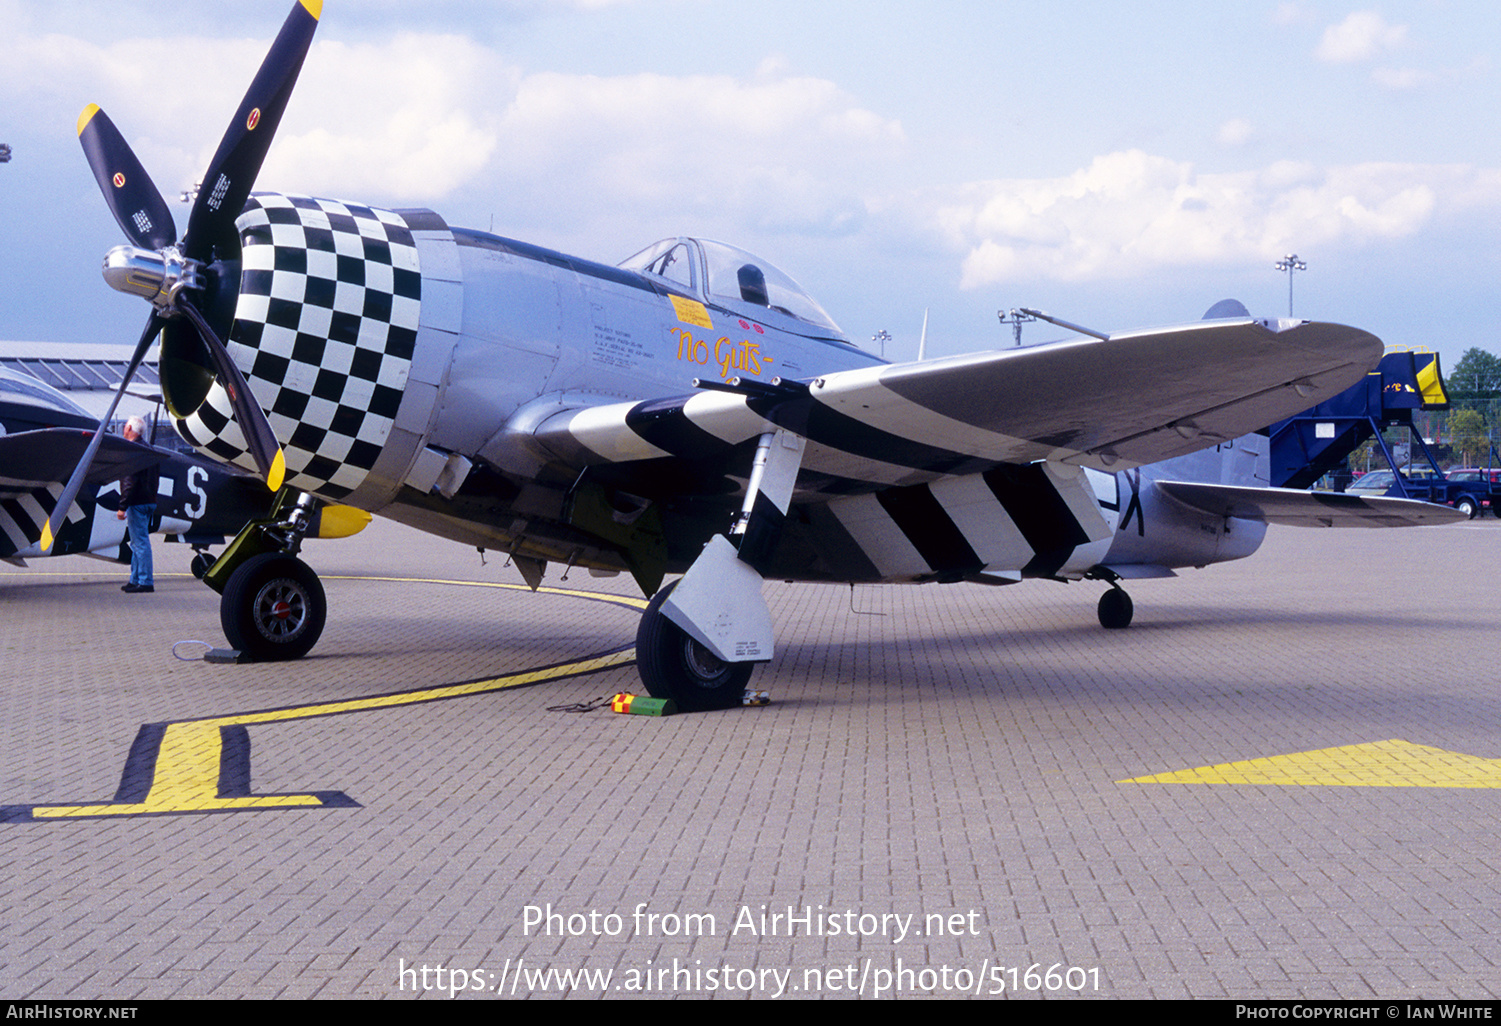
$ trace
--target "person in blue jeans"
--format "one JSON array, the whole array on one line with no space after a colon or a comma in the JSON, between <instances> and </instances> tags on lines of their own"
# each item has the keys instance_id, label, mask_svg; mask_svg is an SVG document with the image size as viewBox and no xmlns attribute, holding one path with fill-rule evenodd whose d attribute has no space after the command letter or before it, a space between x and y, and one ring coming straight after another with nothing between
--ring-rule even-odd
<instances>
[{"instance_id":1,"label":"person in blue jeans","mask_svg":"<svg viewBox=\"0 0 1501 1026\"><path fill-rule=\"evenodd\" d=\"M121 480L118 518L127 521L132 554L130 581L120 589L127 593L154 593L153 561L150 537L151 521L156 509L159 476L158 465L154 464ZM139 416L131 416L121 433L127 441L142 442L145 430L145 420Z\"/></svg>"}]
</instances>

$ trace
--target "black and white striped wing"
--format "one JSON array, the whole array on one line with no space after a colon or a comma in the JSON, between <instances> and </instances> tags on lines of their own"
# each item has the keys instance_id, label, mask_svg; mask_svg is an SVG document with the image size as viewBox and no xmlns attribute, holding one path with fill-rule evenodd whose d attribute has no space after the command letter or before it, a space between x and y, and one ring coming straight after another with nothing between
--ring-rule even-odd
<instances>
[{"instance_id":1,"label":"black and white striped wing","mask_svg":"<svg viewBox=\"0 0 1501 1026\"><path fill-rule=\"evenodd\" d=\"M1244 320L1197 323L1177 328L834 373L812 380L806 390L752 395L716 392L563 411L538 425L533 438L554 457L572 466L678 459L703 463L758 437L774 424L809 439L799 489L836 495L980 473L997 465L1047 461L1114 471L1193 452L1255 430L1316 404L1359 380L1382 356L1381 340L1358 329L1319 323Z\"/></svg>"}]
</instances>

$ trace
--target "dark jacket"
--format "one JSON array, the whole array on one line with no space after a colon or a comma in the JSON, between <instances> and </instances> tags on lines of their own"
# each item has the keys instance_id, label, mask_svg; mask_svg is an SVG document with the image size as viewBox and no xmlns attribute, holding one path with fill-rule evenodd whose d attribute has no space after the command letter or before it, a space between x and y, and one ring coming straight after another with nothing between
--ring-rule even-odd
<instances>
[{"instance_id":1,"label":"dark jacket","mask_svg":"<svg viewBox=\"0 0 1501 1026\"><path fill-rule=\"evenodd\" d=\"M122 510L137 505L147 505L155 509L158 496L159 469L156 463L136 473L121 479L119 505Z\"/></svg>"}]
</instances>

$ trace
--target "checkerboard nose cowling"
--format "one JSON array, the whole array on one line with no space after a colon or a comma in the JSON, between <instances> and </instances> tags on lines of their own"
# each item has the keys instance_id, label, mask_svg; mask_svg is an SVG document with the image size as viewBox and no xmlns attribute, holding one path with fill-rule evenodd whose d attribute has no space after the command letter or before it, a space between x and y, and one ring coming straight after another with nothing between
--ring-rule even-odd
<instances>
[{"instance_id":1,"label":"checkerboard nose cowling","mask_svg":"<svg viewBox=\"0 0 1501 1026\"><path fill-rule=\"evenodd\" d=\"M407 381L416 340L421 293L418 250L406 221L398 213L309 197L256 194L237 222L242 244L241 287L228 349L286 451L287 484L335 501L346 497L365 480L388 438ZM214 456L254 470L240 430L231 419L229 397L217 382L197 410L177 421L178 431L197 447Z\"/></svg>"}]
</instances>

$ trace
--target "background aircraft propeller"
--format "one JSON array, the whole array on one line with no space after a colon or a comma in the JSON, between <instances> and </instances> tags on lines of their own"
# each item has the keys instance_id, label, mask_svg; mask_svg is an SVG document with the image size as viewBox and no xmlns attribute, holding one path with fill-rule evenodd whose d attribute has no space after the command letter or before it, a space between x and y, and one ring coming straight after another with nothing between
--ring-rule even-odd
<instances>
[{"instance_id":1,"label":"background aircraft propeller","mask_svg":"<svg viewBox=\"0 0 1501 1026\"><path fill-rule=\"evenodd\" d=\"M257 466L273 492L282 486L286 463L278 440L221 339L189 294L204 288L203 267L236 245L235 221L244 206L284 112L321 15L321 0L299 0L293 7L225 133L205 175L180 243L168 206L113 122L94 104L85 109L78 122L79 139L111 212L136 248L119 248L106 259L106 277L113 286L150 299L154 307L123 379L84 456L67 484L41 535L42 552L49 551L86 476L101 437L154 337L171 322L184 317L192 326L232 404L235 421L239 424Z\"/></svg>"}]
</instances>

